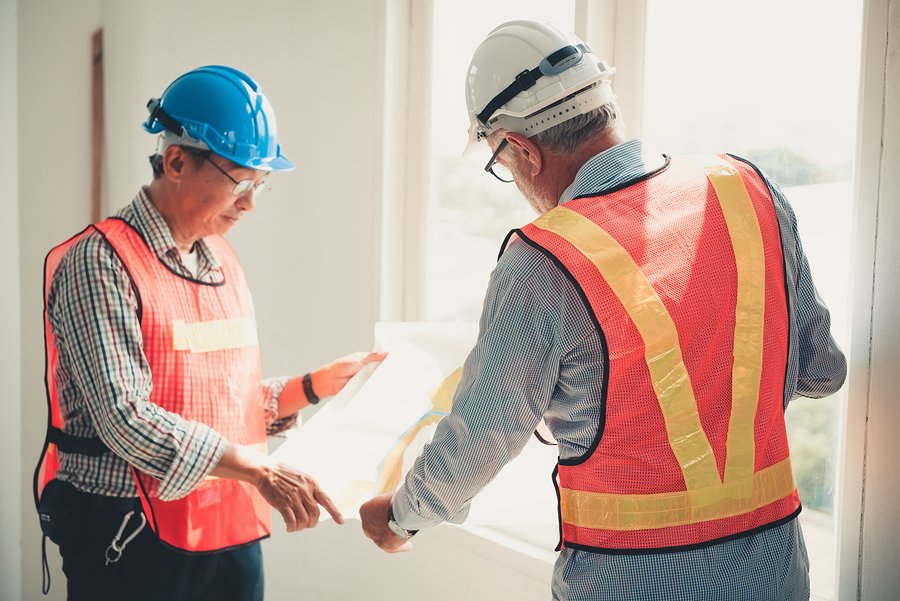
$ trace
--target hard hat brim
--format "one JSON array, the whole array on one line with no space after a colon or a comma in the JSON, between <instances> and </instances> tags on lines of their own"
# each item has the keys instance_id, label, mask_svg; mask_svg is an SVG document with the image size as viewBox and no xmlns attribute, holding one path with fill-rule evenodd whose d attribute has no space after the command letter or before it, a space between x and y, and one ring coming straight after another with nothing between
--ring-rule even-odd
<instances>
[{"instance_id":1,"label":"hard hat brim","mask_svg":"<svg viewBox=\"0 0 900 601\"><path fill-rule=\"evenodd\" d=\"M287 157L280 156L272 158L252 159L245 162L235 161L234 157L229 157L225 154L221 155L246 167L262 171L279 172L291 171L297 168Z\"/></svg>"}]
</instances>

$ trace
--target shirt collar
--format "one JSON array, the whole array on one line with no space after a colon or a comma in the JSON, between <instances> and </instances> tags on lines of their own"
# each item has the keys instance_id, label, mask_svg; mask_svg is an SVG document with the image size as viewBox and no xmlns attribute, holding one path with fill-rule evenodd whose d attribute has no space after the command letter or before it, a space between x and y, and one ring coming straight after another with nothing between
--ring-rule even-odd
<instances>
[{"instance_id":1,"label":"shirt collar","mask_svg":"<svg viewBox=\"0 0 900 601\"><path fill-rule=\"evenodd\" d=\"M166 221L150 199L146 188L142 188L135 197L131 205L133 212L134 220L129 220L143 236L152 252L163 261L174 260L180 265L181 261L177 245ZM199 275L212 271L217 271L221 264L212 248L204 237L195 243L194 250L199 252Z\"/></svg>"},{"instance_id":2,"label":"shirt collar","mask_svg":"<svg viewBox=\"0 0 900 601\"><path fill-rule=\"evenodd\" d=\"M573 199L598 194L634 179L644 176L660 168L665 164L666 158L650 144L638 138L614 146L596 155L587 161L579 170L574 181L562 194L559 203L560 205Z\"/></svg>"}]
</instances>

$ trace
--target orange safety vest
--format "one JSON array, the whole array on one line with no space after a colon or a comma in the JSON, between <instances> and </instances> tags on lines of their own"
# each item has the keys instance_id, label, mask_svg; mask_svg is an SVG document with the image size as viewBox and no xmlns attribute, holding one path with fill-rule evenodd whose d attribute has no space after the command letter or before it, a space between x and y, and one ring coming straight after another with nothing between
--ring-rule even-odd
<instances>
[{"instance_id":1,"label":"orange safety vest","mask_svg":"<svg viewBox=\"0 0 900 601\"><path fill-rule=\"evenodd\" d=\"M138 292L143 347L154 381L149 401L188 420L205 423L231 442L265 451L267 435L263 407L262 375L256 328L249 292L240 263L229 245L219 235L205 238L221 261L222 282L209 284L176 275L163 264L134 229L122 219L111 218L90 228L51 251L45 265L45 298L54 269L70 245L91 229L101 233L123 262ZM163 543L187 553L208 553L240 547L270 536L272 510L254 486L240 481L207 477L195 490L179 500L164 502L158 498L158 480L134 469L142 504L151 526ZM45 309L45 336L47 352L46 380L51 419L50 430L63 428L54 382L56 351ZM36 501L45 484L52 479L58 467L55 444L47 442L35 479Z\"/></svg>"},{"instance_id":2,"label":"orange safety vest","mask_svg":"<svg viewBox=\"0 0 900 601\"><path fill-rule=\"evenodd\" d=\"M606 356L604 399L599 431L588 453L573 459L560 460L555 477L559 488L561 545L604 553L652 553L700 547L748 535L790 521L801 511L791 466L783 412L783 398L789 327L783 260L778 223L767 185L752 167L727 155L673 158L663 171L625 188L594 197L575 199L550 211L518 232L519 236L554 258L581 292L600 332Z\"/></svg>"}]
</instances>

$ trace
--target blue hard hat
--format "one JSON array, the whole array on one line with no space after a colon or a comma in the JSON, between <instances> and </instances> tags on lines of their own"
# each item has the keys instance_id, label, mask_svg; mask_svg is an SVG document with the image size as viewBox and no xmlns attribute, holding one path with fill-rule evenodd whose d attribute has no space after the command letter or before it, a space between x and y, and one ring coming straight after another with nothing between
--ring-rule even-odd
<instances>
[{"instance_id":1,"label":"blue hard hat","mask_svg":"<svg viewBox=\"0 0 900 601\"><path fill-rule=\"evenodd\" d=\"M167 130L181 137L178 142L195 145L201 141L215 153L247 168L265 171L290 171L296 166L281 154L274 111L265 93L256 81L238 70L222 66L206 66L188 72L171 83L160 98L151 99L147 104L150 116L142 127L150 133L159 133Z\"/></svg>"}]
</instances>

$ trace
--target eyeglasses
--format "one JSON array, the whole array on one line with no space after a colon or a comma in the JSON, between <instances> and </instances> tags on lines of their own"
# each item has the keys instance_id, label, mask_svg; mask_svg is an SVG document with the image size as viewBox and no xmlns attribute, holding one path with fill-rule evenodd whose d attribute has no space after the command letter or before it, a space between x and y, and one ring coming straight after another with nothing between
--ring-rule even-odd
<instances>
[{"instance_id":1,"label":"eyeglasses","mask_svg":"<svg viewBox=\"0 0 900 601\"><path fill-rule=\"evenodd\" d=\"M266 180L257 185L253 180L249 179L243 180L239 182L213 161L207 156L203 157L233 182L235 186L232 192L236 196L241 196L253 191L256 198L260 197L272 187Z\"/></svg>"},{"instance_id":2,"label":"eyeglasses","mask_svg":"<svg viewBox=\"0 0 900 601\"><path fill-rule=\"evenodd\" d=\"M514 181L512 173L507 167L497 161L498 156L504 149L508 143L508 139L504 139L493 154L490 159L485 168L485 171L493 175L499 180L505 183L510 183Z\"/></svg>"}]
</instances>

